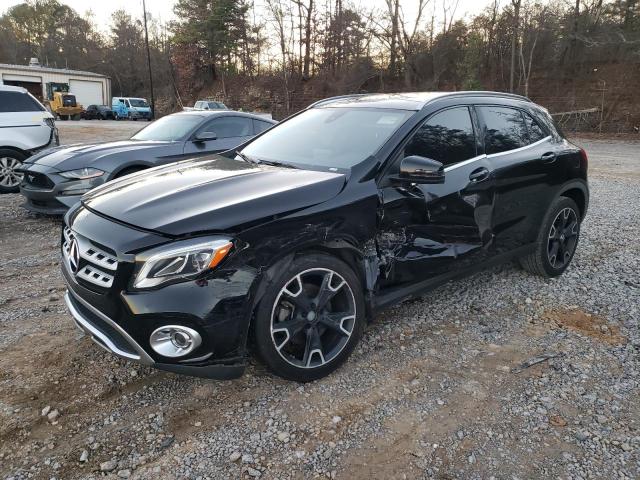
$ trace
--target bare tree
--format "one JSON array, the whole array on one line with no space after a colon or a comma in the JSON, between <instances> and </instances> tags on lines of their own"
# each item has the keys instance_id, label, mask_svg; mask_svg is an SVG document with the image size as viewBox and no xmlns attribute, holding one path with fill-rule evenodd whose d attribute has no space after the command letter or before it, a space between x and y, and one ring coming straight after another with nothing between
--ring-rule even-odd
<instances>
[{"instance_id":1,"label":"bare tree","mask_svg":"<svg viewBox=\"0 0 640 480\"><path fill-rule=\"evenodd\" d=\"M514 81L516 61L516 51L518 42L519 30L520 14L521 0L511 0L513 8L513 29L511 43L511 52L510 75L510 79L509 86L510 92L514 92Z\"/></svg>"}]
</instances>

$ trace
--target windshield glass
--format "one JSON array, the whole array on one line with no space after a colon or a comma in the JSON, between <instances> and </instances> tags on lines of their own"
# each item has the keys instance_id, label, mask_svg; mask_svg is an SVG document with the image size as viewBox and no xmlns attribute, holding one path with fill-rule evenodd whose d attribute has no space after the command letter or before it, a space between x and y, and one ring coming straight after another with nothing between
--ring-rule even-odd
<instances>
[{"instance_id":1,"label":"windshield glass","mask_svg":"<svg viewBox=\"0 0 640 480\"><path fill-rule=\"evenodd\" d=\"M131 140L160 141L176 141L182 139L192 131L192 129L202 121L202 117L195 115L170 115L155 121L133 136Z\"/></svg>"},{"instance_id":2,"label":"windshield glass","mask_svg":"<svg viewBox=\"0 0 640 480\"><path fill-rule=\"evenodd\" d=\"M134 107L148 107L148 106L147 102L143 99L130 99L129 101L131 106Z\"/></svg>"},{"instance_id":3,"label":"windshield glass","mask_svg":"<svg viewBox=\"0 0 640 480\"><path fill-rule=\"evenodd\" d=\"M354 108L325 108L310 109L291 119L276 126L244 148L241 153L260 160L307 165L324 166L331 168L349 168L375 153L384 143L414 112L401 110Z\"/></svg>"}]
</instances>

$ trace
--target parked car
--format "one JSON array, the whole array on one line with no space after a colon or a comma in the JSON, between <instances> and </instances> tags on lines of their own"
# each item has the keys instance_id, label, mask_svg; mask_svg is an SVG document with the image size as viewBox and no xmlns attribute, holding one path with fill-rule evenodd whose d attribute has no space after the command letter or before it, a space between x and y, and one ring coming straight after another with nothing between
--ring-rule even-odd
<instances>
[{"instance_id":1,"label":"parked car","mask_svg":"<svg viewBox=\"0 0 640 480\"><path fill-rule=\"evenodd\" d=\"M199 100L201 101L196 101L192 110L226 110L228 109L224 103L215 101L205 100Z\"/></svg>"},{"instance_id":2,"label":"parked car","mask_svg":"<svg viewBox=\"0 0 640 480\"><path fill-rule=\"evenodd\" d=\"M164 117L145 127L128 140L112 142L63 146L36 155L25 162L21 170L25 174L19 188L26 201L24 207L31 211L48 214L64 214L84 193L110 180L124 176L143 169L176 161L231 149L245 142L255 135L271 127L275 122L244 113L230 111L202 112L182 112Z\"/></svg>"},{"instance_id":3,"label":"parked car","mask_svg":"<svg viewBox=\"0 0 640 480\"><path fill-rule=\"evenodd\" d=\"M122 97L112 97L112 110L116 120L125 119L133 120L144 119L151 121L151 109L146 100L142 98Z\"/></svg>"},{"instance_id":4,"label":"parked car","mask_svg":"<svg viewBox=\"0 0 640 480\"><path fill-rule=\"evenodd\" d=\"M575 252L589 199L586 153L562 137L545 110L522 96L485 92L347 96L320 101L232 152L180 162L111 182L89 193L65 216L61 261L68 290L64 298L77 324L102 346L122 357L173 372L218 378L240 376L246 363L248 337L256 353L278 376L303 382L323 377L340 366L355 348L367 322L381 309L423 293L452 279L510 259L518 259L526 270L545 277L557 277L567 269Z\"/></svg>"},{"instance_id":5,"label":"parked car","mask_svg":"<svg viewBox=\"0 0 640 480\"><path fill-rule=\"evenodd\" d=\"M0 193L17 192L23 175L19 170L26 159L35 153L42 150L59 144L59 139L53 116L42 104L25 89L21 87L0 85Z\"/></svg>"},{"instance_id":6,"label":"parked car","mask_svg":"<svg viewBox=\"0 0 640 480\"><path fill-rule=\"evenodd\" d=\"M89 120L95 119L102 120L112 120L116 118L111 108L105 105L89 105L81 114L81 118Z\"/></svg>"}]
</instances>

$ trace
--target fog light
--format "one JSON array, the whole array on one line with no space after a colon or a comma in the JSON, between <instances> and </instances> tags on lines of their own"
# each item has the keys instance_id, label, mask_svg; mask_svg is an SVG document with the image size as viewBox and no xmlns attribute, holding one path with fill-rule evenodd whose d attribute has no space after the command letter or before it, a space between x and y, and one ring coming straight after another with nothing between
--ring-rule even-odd
<instances>
[{"instance_id":1,"label":"fog light","mask_svg":"<svg viewBox=\"0 0 640 480\"><path fill-rule=\"evenodd\" d=\"M150 337L150 344L154 351L163 356L172 358L184 356L195 350L201 343L201 335L196 331L187 327L175 325L167 325L154 330Z\"/></svg>"}]
</instances>

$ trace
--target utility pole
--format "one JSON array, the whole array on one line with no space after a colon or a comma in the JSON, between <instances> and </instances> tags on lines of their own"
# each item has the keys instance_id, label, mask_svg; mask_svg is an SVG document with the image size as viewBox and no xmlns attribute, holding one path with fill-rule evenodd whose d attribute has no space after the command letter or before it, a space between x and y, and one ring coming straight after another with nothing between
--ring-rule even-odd
<instances>
[{"instance_id":1,"label":"utility pole","mask_svg":"<svg viewBox=\"0 0 640 480\"><path fill-rule=\"evenodd\" d=\"M150 87L151 107L151 118L155 120L155 106L153 84L150 55L149 46L148 36L147 21L145 0L142 0L144 13L144 21L145 39L145 43L147 58Z\"/></svg>"},{"instance_id":2,"label":"utility pole","mask_svg":"<svg viewBox=\"0 0 640 480\"><path fill-rule=\"evenodd\" d=\"M604 117L605 99L606 86L606 82L605 80L601 80L598 82L602 84L601 91L601 101L600 114L599 131L600 135L602 133L602 129Z\"/></svg>"}]
</instances>

